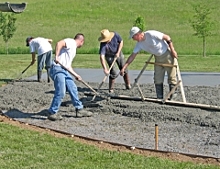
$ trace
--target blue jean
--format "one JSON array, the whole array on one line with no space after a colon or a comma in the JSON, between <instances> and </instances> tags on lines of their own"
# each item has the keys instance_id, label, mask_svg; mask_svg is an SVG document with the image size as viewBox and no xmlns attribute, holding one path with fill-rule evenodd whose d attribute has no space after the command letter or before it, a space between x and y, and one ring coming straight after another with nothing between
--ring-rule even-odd
<instances>
[{"instance_id":1,"label":"blue jean","mask_svg":"<svg viewBox=\"0 0 220 169\"><path fill-rule=\"evenodd\" d=\"M45 64L45 69L49 69L51 67L52 61L52 51L49 51L43 54L38 56L37 59L38 62L36 63L38 64L37 69L38 71L42 71L44 67L44 62Z\"/></svg>"},{"instance_id":2,"label":"blue jean","mask_svg":"<svg viewBox=\"0 0 220 169\"><path fill-rule=\"evenodd\" d=\"M67 89L70 95L73 106L77 109L82 109L83 107L82 103L79 99L78 96L78 92L77 87L74 82L73 78L70 73L61 67L59 66L52 66L50 70L50 76L51 78L54 82L55 91L53 99L50 107L49 110L50 113L54 114L58 112L62 101L65 95Z\"/></svg>"}]
</instances>

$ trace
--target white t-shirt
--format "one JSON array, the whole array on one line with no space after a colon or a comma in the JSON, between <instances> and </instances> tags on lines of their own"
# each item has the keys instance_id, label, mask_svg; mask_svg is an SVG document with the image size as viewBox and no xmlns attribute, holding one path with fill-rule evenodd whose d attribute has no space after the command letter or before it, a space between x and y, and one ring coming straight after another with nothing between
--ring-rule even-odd
<instances>
[{"instance_id":1,"label":"white t-shirt","mask_svg":"<svg viewBox=\"0 0 220 169\"><path fill-rule=\"evenodd\" d=\"M77 44L76 46L76 41L74 39L70 38L68 38L64 39L64 40L66 44L66 48L62 48L58 57L59 60L61 64L67 68L70 68L72 64L72 62L76 54ZM59 65L58 63L57 65Z\"/></svg>"},{"instance_id":2,"label":"white t-shirt","mask_svg":"<svg viewBox=\"0 0 220 169\"><path fill-rule=\"evenodd\" d=\"M52 46L51 45L48 41L49 40L41 37L37 37L37 38L32 39L29 44L30 51L31 53L36 52L37 52L38 55L41 55L47 52L52 50Z\"/></svg>"},{"instance_id":3,"label":"white t-shirt","mask_svg":"<svg viewBox=\"0 0 220 169\"><path fill-rule=\"evenodd\" d=\"M143 50L149 53L153 54L157 56L161 56L163 54L167 51L168 47L167 43L162 39L164 34L158 31L153 30L149 30L149 31L144 32L145 36L145 40L143 41L137 42L137 43L133 51L133 53L137 53L142 50Z\"/></svg>"}]
</instances>

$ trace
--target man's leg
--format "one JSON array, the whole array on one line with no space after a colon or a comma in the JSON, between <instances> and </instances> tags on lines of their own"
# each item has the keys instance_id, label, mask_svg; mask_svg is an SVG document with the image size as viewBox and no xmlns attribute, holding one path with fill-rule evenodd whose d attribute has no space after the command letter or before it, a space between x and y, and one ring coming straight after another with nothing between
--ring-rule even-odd
<instances>
[{"instance_id":1,"label":"man's leg","mask_svg":"<svg viewBox=\"0 0 220 169\"><path fill-rule=\"evenodd\" d=\"M114 65L110 71L109 80L109 92L112 93L114 92L114 87L115 79L117 76L117 72L115 68L115 67ZM111 66L114 60L114 56L113 55L109 55L108 57L108 54L105 58L107 63L109 67ZM118 58L116 61L117 63Z\"/></svg>"},{"instance_id":2,"label":"man's leg","mask_svg":"<svg viewBox=\"0 0 220 169\"><path fill-rule=\"evenodd\" d=\"M174 88L177 83L177 76L176 71L177 71L176 67L169 68L171 67L166 67L166 71L168 76L169 92L170 91ZM169 63L176 65L177 63L175 59L169 54L168 56L167 54L167 59ZM174 93L170 96L169 100L170 98L170 100L175 98L177 95L176 91L174 91Z\"/></svg>"},{"instance_id":3,"label":"man's leg","mask_svg":"<svg viewBox=\"0 0 220 169\"><path fill-rule=\"evenodd\" d=\"M163 91L163 84L165 72L164 68L160 66L155 65L154 68L155 72L154 70L154 79L155 87L156 91L157 99L163 99L164 92Z\"/></svg>"},{"instance_id":4,"label":"man's leg","mask_svg":"<svg viewBox=\"0 0 220 169\"><path fill-rule=\"evenodd\" d=\"M84 109L83 108L82 102L79 100L77 87L74 82L71 75L67 72L66 82L66 86L69 93L74 107L75 107L76 111L76 117L80 118L83 117L88 117L92 116L92 112L87 111Z\"/></svg>"},{"instance_id":5,"label":"man's leg","mask_svg":"<svg viewBox=\"0 0 220 169\"><path fill-rule=\"evenodd\" d=\"M56 114L59 110L63 97L64 98L66 90L66 86L65 77L66 76L61 67L57 66L55 66L50 69L52 69L51 72L51 76L54 82L55 91L53 99L50 107L49 110L51 114Z\"/></svg>"},{"instance_id":6,"label":"man's leg","mask_svg":"<svg viewBox=\"0 0 220 169\"><path fill-rule=\"evenodd\" d=\"M37 67L37 81L40 82L41 82L42 72L43 69L46 56L47 55L44 54L40 55L36 58L38 59L37 62L38 66Z\"/></svg>"},{"instance_id":7,"label":"man's leg","mask_svg":"<svg viewBox=\"0 0 220 169\"><path fill-rule=\"evenodd\" d=\"M50 75L49 77L50 68L52 64L52 51L50 51L46 53L46 57L45 64L46 65L45 68L47 71L47 81L49 84L50 80Z\"/></svg>"},{"instance_id":8,"label":"man's leg","mask_svg":"<svg viewBox=\"0 0 220 169\"><path fill-rule=\"evenodd\" d=\"M130 81L128 73L128 71L126 68L125 73L123 77L125 84L126 89L131 89ZM123 67L125 63L124 56L122 52L121 51L120 56L117 60L117 64L119 68L120 71Z\"/></svg>"},{"instance_id":9,"label":"man's leg","mask_svg":"<svg viewBox=\"0 0 220 169\"><path fill-rule=\"evenodd\" d=\"M154 65L154 79L155 87L156 91L157 99L163 99L164 92L163 91L163 85L165 73L165 71L164 67L156 65ZM155 56L155 62L160 63L164 60L160 60L164 58L162 58L159 56Z\"/></svg>"},{"instance_id":10,"label":"man's leg","mask_svg":"<svg viewBox=\"0 0 220 169\"><path fill-rule=\"evenodd\" d=\"M114 87L115 79L114 79L109 76L109 93L113 93L114 91Z\"/></svg>"},{"instance_id":11,"label":"man's leg","mask_svg":"<svg viewBox=\"0 0 220 169\"><path fill-rule=\"evenodd\" d=\"M82 109L83 107L82 102L79 100L77 87L76 84L75 84L73 79L71 75L67 72L65 73L67 73L66 82L66 87L70 95L72 102L73 106L77 109Z\"/></svg>"}]
</instances>

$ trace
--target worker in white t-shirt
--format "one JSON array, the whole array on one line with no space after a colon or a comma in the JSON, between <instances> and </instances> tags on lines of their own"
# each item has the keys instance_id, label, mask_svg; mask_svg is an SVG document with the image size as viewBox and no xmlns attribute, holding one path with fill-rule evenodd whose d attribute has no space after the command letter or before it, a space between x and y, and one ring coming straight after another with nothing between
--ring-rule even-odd
<instances>
[{"instance_id":1,"label":"worker in white t-shirt","mask_svg":"<svg viewBox=\"0 0 220 169\"><path fill-rule=\"evenodd\" d=\"M128 66L135 58L140 51L143 50L154 55L156 64L157 63L161 63L172 64L176 65L177 54L175 50L171 39L170 36L158 31L154 30L149 30L145 32L141 31L138 27L132 27L129 33L130 33L129 39L130 38L131 38L137 42L132 54L130 55L125 64L123 68L120 72L121 75L123 75L125 70ZM167 67L154 64L154 81L156 90L157 98L159 99L163 99L163 84L164 80L165 72L167 72L168 78L168 82L170 90L171 91L173 87L177 84L176 69L176 67ZM176 93L172 95L169 99L173 99L176 94Z\"/></svg>"},{"instance_id":2,"label":"worker in white t-shirt","mask_svg":"<svg viewBox=\"0 0 220 169\"><path fill-rule=\"evenodd\" d=\"M48 39L40 37L35 38L33 37L27 37L26 40L26 46L29 46L30 50L30 52L32 55L32 60L31 64L33 65L35 63L36 59L36 52L37 54L37 78L38 82L41 82L42 72L45 63L45 68L47 71L47 79L48 83L50 82L49 73L52 61L52 49L51 42L52 44L52 39Z\"/></svg>"},{"instance_id":3,"label":"worker in white t-shirt","mask_svg":"<svg viewBox=\"0 0 220 169\"><path fill-rule=\"evenodd\" d=\"M48 119L53 121L62 119L62 116L58 113L62 100L66 94L66 90L67 90L71 98L72 103L75 108L76 112L76 117L87 117L92 116L92 112L86 111L83 107L83 103L79 100L78 96L78 92L76 84L75 84L72 76L73 74L77 81L78 80L82 80L82 78L73 70L72 66L72 62L75 57L76 53L76 49L81 47L84 43L84 35L80 33L79 33L73 38L67 38L59 41L56 45L55 55L55 59L52 63L50 74L50 76L54 82L55 91L53 99L50 107L48 111L49 111ZM72 75L69 73L71 71Z\"/></svg>"}]
</instances>

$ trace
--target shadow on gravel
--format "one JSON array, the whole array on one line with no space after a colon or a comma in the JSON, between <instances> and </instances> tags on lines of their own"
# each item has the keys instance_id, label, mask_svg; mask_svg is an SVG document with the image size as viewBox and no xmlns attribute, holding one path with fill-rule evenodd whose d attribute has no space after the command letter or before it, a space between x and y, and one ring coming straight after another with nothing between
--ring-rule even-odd
<instances>
[{"instance_id":1,"label":"shadow on gravel","mask_svg":"<svg viewBox=\"0 0 220 169\"><path fill-rule=\"evenodd\" d=\"M6 116L14 119L29 118L43 120L48 116L48 111L46 109L41 111L37 113L26 113L21 111L17 109L12 109L8 111L3 114L6 115Z\"/></svg>"}]
</instances>

